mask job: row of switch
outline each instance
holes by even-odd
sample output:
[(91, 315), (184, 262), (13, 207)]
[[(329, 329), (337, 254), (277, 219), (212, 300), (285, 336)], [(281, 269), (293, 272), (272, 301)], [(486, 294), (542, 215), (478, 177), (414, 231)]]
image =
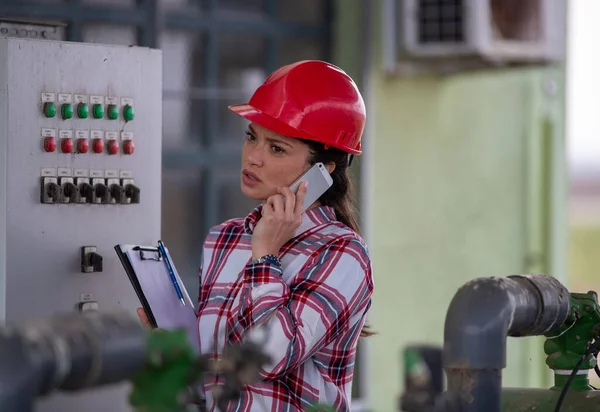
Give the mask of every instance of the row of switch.
[(68, 177), (42, 177), (41, 192), (41, 202), (46, 204), (65, 203), (100, 204), (135, 204), (140, 203), (140, 190), (134, 183), (133, 179), (127, 178), (122, 179), (114, 178), (92, 178), (92, 179), (81, 177), (76, 178)]
[[(62, 153), (75, 153), (84, 154), (89, 152), (89, 140), (85, 138), (77, 138), (76, 148), (74, 144), (74, 139), (70, 138), (62, 138), (60, 141), (60, 149)], [(45, 152), (55, 152), (57, 148), (57, 139), (52, 136), (44, 137), (43, 144), (43, 148)], [(115, 139), (110, 139), (106, 141), (106, 150), (109, 155), (115, 155), (119, 153), (119, 141)], [(96, 138), (92, 140), (92, 151), (99, 154), (104, 152), (105, 148), (105, 143), (104, 139)], [(134, 153), (134, 143), (132, 139), (123, 140), (122, 147), (123, 154), (130, 155)]]
[[(54, 118), (57, 113), (56, 102), (45, 102), (43, 106), (43, 114), (48, 118)], [(69, 103), (63, 103), (60, 110), (61, 116), (63, 120), (71, 119), (74, 114), (73, 104)], [(115, 104), (107, 104), (106, 114), (108, 119), (113, 120), (117, 120), (119, 116), (119, 107)], [(86, 103), (78, 103), (76, 111), (78, 118), (85, 119), (89, 117), (89, 105)], [(92, 105), (92, 114), (95, 119), (102, 119), (104, 116), (104, 105), (97, 103)], [(132, 105), (124, 105), (122, 113), (123, 117), (126, 121), (132, 121), (134, 118), (134, 111)]]

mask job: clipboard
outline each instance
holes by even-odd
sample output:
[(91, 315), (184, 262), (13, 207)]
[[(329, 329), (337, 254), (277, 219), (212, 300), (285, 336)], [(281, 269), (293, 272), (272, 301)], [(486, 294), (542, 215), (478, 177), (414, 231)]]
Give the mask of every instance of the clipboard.
[(147, 315), (152, 326), (167, 330), (184, 329), (194, 350), (199, 351), (198, 325), (195, 307), (171, 259), (167, 247), (164, 248), (184, 298), (185, 305), (182, 305), (172, 282), (162, 254), (159, 248), (155, 246), (129, 245), (120, 244), (114, 247), (138, 298)]

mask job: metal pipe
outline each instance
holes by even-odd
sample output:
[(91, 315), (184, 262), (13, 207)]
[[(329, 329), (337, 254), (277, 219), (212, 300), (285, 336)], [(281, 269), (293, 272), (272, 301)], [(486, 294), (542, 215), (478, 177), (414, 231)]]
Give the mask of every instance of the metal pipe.
[(119, 382), (129, 378), (144, 365), (147, 354), (147, 333), (140, 325), (138, 320), (127, 313), (103, 313), (90, 311), (83, 314), (66, 315), (53, 318), (49, 321), (27, 322), (0, 330), (0, 411), (32, 412), (35, 399), (55, 391), (72, 391)]
[(445, 323), (443, 360), (448, 382), (448, 391), (444, 394), (443, 401), (445, 408), (462, 412), (473, 412), (478, 411), (501, 412), (501, 379), (502, 370), (506, 365), (506, 342), (508, 337), (543, 335), (554, 331), (564, 324), (570, 312), (570, 299), (568, 290), (555, 278), (545, 275), (518, 275), (504, 278), (481, 278), (468, 282), (459, 289), (450, 304)]

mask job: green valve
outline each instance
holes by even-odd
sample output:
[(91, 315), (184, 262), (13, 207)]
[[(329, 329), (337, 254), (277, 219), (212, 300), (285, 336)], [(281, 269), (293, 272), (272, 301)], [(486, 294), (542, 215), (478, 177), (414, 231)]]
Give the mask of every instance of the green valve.
[(118, 117), (119, 112), (118, 109), (117, 105), (111, 104), (110, 103), (107, 110), (108, 118), (112, 120), (116, 120)]
[(56, 114), (56, 106), (54, 102), (45, 102), (44, 104), (43, 111), (44, 115), (49, 118), (51, 118), (55, 116)]
[(66, 103), (62, 105), (61, 110), (61, 114), (63, 119), (68, 119), (72, 118), (73, 114), (73, 109), (72, 104), (68, 103)]
[(127, 104), (124, 108), (123, 114), (126, 121), (132, 121), (134, 118), (134, 111), (132, 106), (128, 105)]
[(89, 115), (89, 108), (87, 104), (85, 103), (79, 103), (77, 109), (77, 113), (79, 118), (87, 118)]
[(103, 118), (104, 114), (104, 110), (102, 104), (94, 104), (93, 107), (93, 114), (94, 118), (99, 119)]

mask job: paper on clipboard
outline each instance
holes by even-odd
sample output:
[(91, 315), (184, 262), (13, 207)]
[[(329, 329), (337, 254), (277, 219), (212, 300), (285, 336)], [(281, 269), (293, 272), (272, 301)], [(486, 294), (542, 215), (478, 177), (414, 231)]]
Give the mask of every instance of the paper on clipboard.
[[(133, 245), (116, 245), (115, 249), (140, 300), (152, 324), (164, 330), (184, 329), (194, 350), (199, 351), (198, 336), (198, 326), (194, 303), (192, 301), (171, 260), (174, 273), (183, 294), (185, 305), (181, 304), (169, 275), (164, 259), (160, 254), (157, 247)], [(170, 259), (169, 250), (165, 247), (166, 252)]]

